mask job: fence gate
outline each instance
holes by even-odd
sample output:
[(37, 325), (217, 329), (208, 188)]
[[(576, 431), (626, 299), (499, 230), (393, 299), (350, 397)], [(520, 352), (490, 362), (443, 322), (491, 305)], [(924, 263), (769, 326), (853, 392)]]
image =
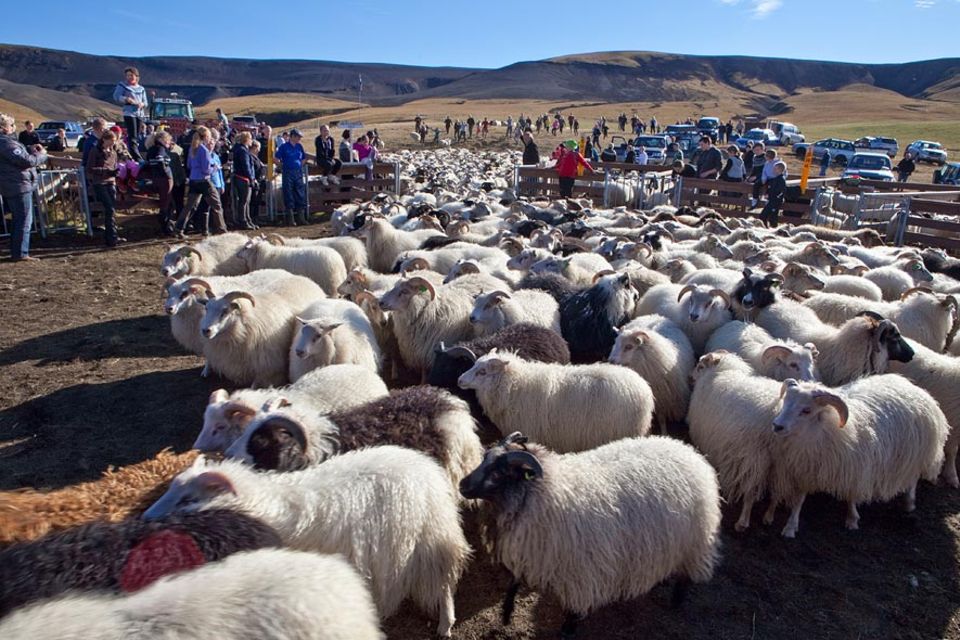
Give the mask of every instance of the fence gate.
[[(45, 239), (48, 233), (85, 231), (86, 235), (93, 235), (93, 230), (86, 183), (82, 167), (45, 170), (38, 172), (38, 187), (34, 194), (34, 213), (32, 233), (37, 232)], [(7, 208), (0, 197), (0, 221), (2, 225), (0, 236), (7, 237), (10, 233), (11, 229), (7, 219)]]

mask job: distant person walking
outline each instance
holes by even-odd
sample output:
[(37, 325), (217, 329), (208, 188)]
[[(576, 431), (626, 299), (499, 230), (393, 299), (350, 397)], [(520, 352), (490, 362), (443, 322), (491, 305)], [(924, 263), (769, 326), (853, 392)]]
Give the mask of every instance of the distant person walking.
[(469, 132), (469, 137), (472, 138), (473, 136), (474, 127), (476, 126), (476, 120), (470, 114), (466, 122)]
[[(829, 150), (824, 150), (824, 154), (821, 158), (819, 170), (819, 177), (823, 177), (827, 175), (831, 161), (831, 155)], [(807, 149), (809, 153), (813, 153), (812, 146)]]
[(7, 114), (0, 113), (0, 195), (3, 199), (5, 207), (12, 213), (12, 226), (10, 234), (10, 261), (35, 261), (39, 259), (29, 255), (30, 235), (34, 214), (34, 193), (38, 186), (38, 177), (36, 168), (46, 162), (47, 156), (39, 144), (27, 148), (14, 137), (15, 127), (15, 119)]
[(915, 170), (916, 166), (911, 152), (906, 152), (903, 158), (898, 164), (896, 168), (898, 173), (898, 180), (901, 182), (908, 182), (911, 175)]
[(445, 135), (449, 135), (452, 123), (452, 119), (448, 116), (444, 119), (445, 131)]
[(184, 240), (186, 227), (202, 199), (207, 205), (214, 221), (214, 233), (225, 233), (226, 231), (219, 192), (214, 185), (213, 176), (216, 167), (210, 147), (212, 140), (211, 132), (206, 126), (197, 126), (187, 153), (188, 189), (189, 193), (186, 204), (176, 223), (176, 231), (179, 238)]
[(579, 167), (583, 167), (592, 173), (594, 170), (590, 163), (577, 150), (577, 143), (573, 140), (567, 140), (562, 145), (562, 152), (556, 164), (556, 169), (558, 173), (560, 197), (565, 198), (572, 197), (572, 193)]
[(113, 94), (114, 101), (123, 106), (123, 119), (128, 138), (131, 142), (129, 150), (134, 159), (139, 162), (142, 158), (136, 141), (137, 141), (141, 125), (146, 115), (146, 110), (148, 106), (148, 101), (145, 88), (139, 84), (140, 74), (136, 67), (128, 67), (124, 70), (125, 81), (117, 84)]
[(289, 139), (278, 148), (275, 154), (275, 159), (281, 163), (282, 190), (288, 226), (296, 226), (297, 222), (301, 224), (307, 224), (306, 211), (306, 197), (303, 172), (303, 163), (307, 159), (307, 155), (301, 143), (302, 133), (297, 129), (292, 129), (289, 133)]

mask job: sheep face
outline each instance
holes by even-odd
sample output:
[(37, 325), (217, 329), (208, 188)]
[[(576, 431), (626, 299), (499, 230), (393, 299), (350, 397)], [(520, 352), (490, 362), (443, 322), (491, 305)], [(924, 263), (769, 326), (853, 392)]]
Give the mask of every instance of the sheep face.
[(756, 275), (748, 268), (743, 271), (743, 278), (734, 290), (733, 299), (745, 309), (757, 309), (764, 308), (776, 301), (775, 291), (783, 284), (783, 277), (779, 274), (772, 273), (763, 275)]
[(715, 368), (720, 365), (724, 358), (730, 355), (726, 350), (717, 350), (701, 356), (690, 375), (691, 386), (710, 370)]
[(933, 282), (933, 275), (923, 264), (922, 260), (912, 258), (907, 260), (898, 261), (897, 265), (910, 276), (915, 284), (919, 284), (923, 282)]
[(816, 366), (816, 359), (820, 354), (813, 342), (804, 344), (806, 345), (789, 347), (784, 345), (774, 345), (767, 348), (762, 355), (762, 361), (769, 368), (768, 372), (771, 377), (781, 380), (789, 378), (793, 378), (805, 381), (813, 381), (818, 380), (818, 374)]
[(507, 292), (500, 290), (477, 296), (474, 307), (469, 318), (470, 322), (475, 325), (478, 331), (485, 334), (494, 332), (506, 325), (506, 319), (503, 307), (511, 297)]
[(206, 461), (201, 455), (191, 467), (183, 472), (172, 481), (168, 490), (141, 516), (145, 520), (159, 519), (174, 513), (184, 513), (216, 508), (230, 508), (236, 502), (237, 492), (233, 484), (227, 476), (220, 471), (205, 471)]
[(826, 284), (825, 280), (813, 274), (810, 269), (796, 263), (789, 263), (783, 270), (782, 274), (784, 277), (784, 288), (797, 293), (803, 293), (808, 290), (812, 289), (817, 290), (822, 290)]
[(637, 360), (644, 358), (644, 347), (649, 346), (650, 340), (650, 336), (646, 331), (640, 330), (628, 332), (621, 332), (618, 336), (608, 359), (610, 363), (628, 366)]
[(163, 276), (168, 277), (181, 278), (195, 272), (195, 268), (194, 261), (198, 262), (202, 262), (202, 255), (194, 248), (188, 246), (172, 247), (166, 252), (163, 258), (160, 271)]
[(471, 389), (478, 390), (484, 388), (492, 388), (499, 384), (504, 373), (510, 365), (509, 361), (499, 356), (495, 350), (492, 351), (478, 359), (472, 367), (458, 378), (458, 386), (463, 389)]
[(169, 315), (175, 315), (188, 306), (196, 302), (204, 305), (209, 300), (212, 294), (208, 284), (198, 279), (185, 279), (172, 284), (168, 290), (168, 295), (164, 305), (164, 311)]
[(201, 335), (208, 339), (213, 339), (218, 335), (228, 332), (242, 322), (242, 316), (246, 308), (254, 306), (254, 299), (251, 294), (244, 292), (231, 292), (220, 298), (210, 300), (206, 305), (205, 313), (200, 324)]
[(481, 269), (477, 263), (473, 261), (460, 259), (455, 263), (443, 281), (444, 284), (448, 284), (460, 276), (470, 274), (477, 274), (481, 273)]
[(872, 327), (872, 336), (874, 341), (876, 353), (884, 353), (889, 361), (910, 362), (914, 355), (914, 351), (902, 336), (896, 324), (889, 320), (880, 319)]
[(543, 476), (543, 469), (537, 457), (525, 447), (527, 439), (517, 431), (492, 447), (487, 451), (479, 467), (462, 479), (459, 486), (461, 495), (468, 499), (495, 500), (510, 492), (521, 491), (532, 482), (539, 481)]
[(294, 340), (293, 351), (298, 358), (306, 358), (320, 352), (324, 347), (324, 342), (332, 340), (332, 333), (344, 323), (331, 320), (318, 319), (307, 321), (298, 318), (301, 326)]
[(718, 289), (712, 289), (706, 286), (697, 286), (689, 285), (680, 292), (678, 297), (682, 310), (689, 318), (692, 323), (704, 323), (709, 321), (714, 311), (729, 308), (730, 298), (726, 293)]
[(202, 452), (218, 452), (223, 451), (241, 435), (247, 425), (253, 418), (256, 413), (256, 408), (240, 400), (230, 400), (229, 395), (225, 389), (220, 389), (213, 392), (210, 397), (204, 413), (203, 427), (192, 447)]
[(337, 293), (345, 298), (349, 299), (354, 295), (366, 289), (367, 280), (363, 273), (358, 269), (353, 269), (348, 274), (346, 279), (337, 288)]
[(424, 303), (431, 301), (436, 297), (436, 292), (432, 284), (424, 278), (418, 277), (400, 281), (380, 299), (380, 308), (385, 311), (401, 311), (407, 309), (414, 300), (420, 300)]
[(237, 252), (237, 256), (246, 263), (249, 268), (260, 251), (260, 246), (266, 242), (265, 238), (255, 237), (248, 240)]
[(801, 383), (794, 379), (788, 379), (783, 382), (781, 389), (782, 406), (778, 414), (774, 419), (772, 426), (774, 432), (785, 435), (792, 433), (801, 434), (805, 433), (816, 434), (815, 430), (843, 428), (848, 419), (848, 409), (844, 400), (820, 385), (813, 383)]
[(272, 413), (257, 419), (256, 424), (252, 424), (248, 430), (226, 450), (225, 457), (239, 460), (260, 470), (273, 470), (286, 472), (300, 470), (307, 467), (310, 463), (307, 454), (307, 438), (305, 430), (298, 421), (285, 415)]
[(529, 248), (512, 257), (507, 263), (508, 269), (525, 271), (530, 269), (536, 263), (551, 256), (548, 251), (541, 249)]
[(721, 241), (716, 235), (710, 234), (703, 239), (703, 249), (707, 254), (719, 259), (731, 259), (734, 257), (732, 251), (725, 245)]

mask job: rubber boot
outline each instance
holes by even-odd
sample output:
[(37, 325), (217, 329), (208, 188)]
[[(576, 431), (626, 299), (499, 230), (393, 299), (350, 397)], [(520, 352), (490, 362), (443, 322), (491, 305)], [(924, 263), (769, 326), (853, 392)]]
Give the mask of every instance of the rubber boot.
[(300, 224), (305, 226), (309, 224), (308, 215), (303, 209), (297, 213), (298, 217), (297, 219)]
[(296, 226), (295, 215), (291, 209), (286, 212), (286, 224), (291, 227)]

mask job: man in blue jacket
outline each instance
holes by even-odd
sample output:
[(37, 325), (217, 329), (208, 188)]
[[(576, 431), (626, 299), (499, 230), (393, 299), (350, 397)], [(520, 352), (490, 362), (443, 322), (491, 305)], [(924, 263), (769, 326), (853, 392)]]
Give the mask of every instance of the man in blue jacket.
[(123, 117), (128, 139), (128, 149), (136, 161), (140, 162), (142, 159), (137, 141), (139, 136), (141, 123), (145, 118), (148, 105), (146, 90), (139, 83), (139, 71), (134, 67), (129, 67), (125, 69), (125, 81), (116, 85), (113, 96), (114, 101), (123, 106)]
[(30, 233), (33, 218), (34, 192), (37, 187), (38, 178), (36, 168), (46, 162), (47, 156), (39, 144), (28, 149), (14, 137), (15, 125), (14, 118), (0, 112), (0, 193), (7, 209), (11, 211), (13, 218), (11, 233), (11, 261), (34, 261), (38, 259), (29, 255)]
[(282, 188), (288, 226), (296, 226), (296, 223), (307, 224), (306, 211), (306, 188), (304, 183), (303, 164), (308, 157), (301, 143), (302, 133), (297, 129), (292, 129), (289, 133), (289, 139), (280, 146), (275, 153), (275, 159), (281, 164)]

